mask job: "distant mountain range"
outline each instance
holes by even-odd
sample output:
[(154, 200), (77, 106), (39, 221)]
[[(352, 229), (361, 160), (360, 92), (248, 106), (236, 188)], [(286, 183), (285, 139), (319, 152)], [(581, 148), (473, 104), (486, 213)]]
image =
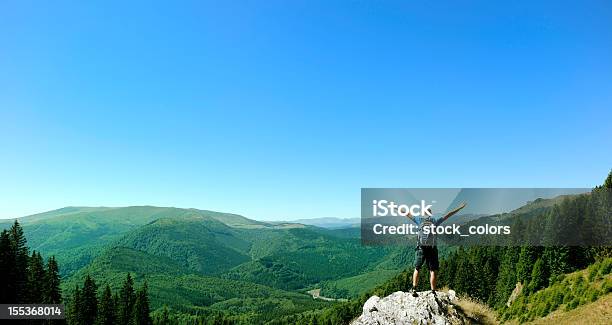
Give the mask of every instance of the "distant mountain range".
[(359, 227), (361, 222), (360, 218), (343, 218), (327, 217), (322, 218), (304, 219), (295, 220), (290, 222), (319, 227), (331, 229), (351, 228), (355, 227)]

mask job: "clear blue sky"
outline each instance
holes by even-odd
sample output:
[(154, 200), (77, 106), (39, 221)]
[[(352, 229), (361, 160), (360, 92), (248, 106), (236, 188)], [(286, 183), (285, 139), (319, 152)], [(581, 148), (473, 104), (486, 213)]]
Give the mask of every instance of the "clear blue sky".
[(203, 1), (152, 4), (148, 1), (84, 3), (80, 1), (1, 1), (0, 12), (0, 217), (16, 217), (70, 205), (112, 206), (141, 205), (192, 207), (239, 213), (255, 219), (289, 219), (309, 217), (358, 217), (361, 187), (582, 187), (600, 184), (612, 166), (612, 4), (607, 1), (413, 1)]

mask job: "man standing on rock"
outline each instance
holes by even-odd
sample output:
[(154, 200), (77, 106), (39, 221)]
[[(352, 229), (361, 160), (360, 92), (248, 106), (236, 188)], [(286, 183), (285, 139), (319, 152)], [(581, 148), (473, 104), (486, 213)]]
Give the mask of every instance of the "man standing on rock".
[[(431, 231), (433, 227), (436, 227), (458, 212), (466, 206), (464, 202), (462, 204), (439, 219), (433, 217), (431, 209), (427, 210), (426, 216), (412, 216), (409, 212), (405, 215), (418, 226), (419, 230), (417, 238), (417, 245), (415, 253), (415, 257), (414, 266), (415, 268), (412, 279), (412, 288), (410, 291), (413, 297), (417, 297), (418, 295), (416, 289), (418, 281), (419, 270), (426, 261), (429, 271), (430, 269), (430, 285), (432, 293), (435, 295), (436, 280), (436, 272), (439, 267), (438, 250), (436, 244), (436, 235)], [(430, 231), (424, 231), (427, 227)]]

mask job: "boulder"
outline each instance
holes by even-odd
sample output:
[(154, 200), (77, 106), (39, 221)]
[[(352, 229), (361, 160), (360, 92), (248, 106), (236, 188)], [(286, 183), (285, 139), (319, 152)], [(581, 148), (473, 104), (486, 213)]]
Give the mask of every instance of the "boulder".
[(362, 315), (353, 320), (350, 324), (354, 325), (429, 324), (470, 324), (469, 318), (458, 308), (452, 303), (456, 298), (456, 293), (450, 289), (448, 293), (437, 291), (435, 295), (430, 291), (419, 292), (417, 297), (413, 297), (410, 293), (399, 291), (383, 298), (376, 296), (372, 296), (364, 303)]

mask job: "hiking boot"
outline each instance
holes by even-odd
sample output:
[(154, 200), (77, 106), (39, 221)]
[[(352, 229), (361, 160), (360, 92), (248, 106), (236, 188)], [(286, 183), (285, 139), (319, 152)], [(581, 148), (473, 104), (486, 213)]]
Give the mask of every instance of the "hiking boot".
[(415, 288), (411, 288), (413, 289), (410, 289), (409, 293), (414, 297), (418, 297), (418, 293), (417, 293)]

